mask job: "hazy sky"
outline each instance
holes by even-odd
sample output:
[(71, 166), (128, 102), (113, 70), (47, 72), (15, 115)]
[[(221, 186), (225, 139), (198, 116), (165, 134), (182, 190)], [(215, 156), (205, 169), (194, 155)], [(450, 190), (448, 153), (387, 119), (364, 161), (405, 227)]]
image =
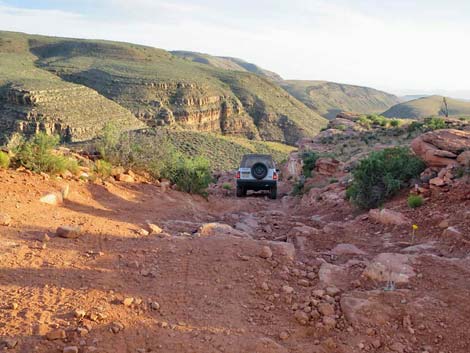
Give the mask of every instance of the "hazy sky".
[(233, 0), (229, 1), (217, 0), (50, 0), (42, 1), (0, 0), (0, 29), (59, 36), (108, 39), (140, 43), (170, 50), (179, 49), (198, 51), (218, 55), (239, 57), (276, 72), (288, 79), (318, 79), (370, 86), (398, 93), (439, 93), (470, 98), (470, 44), (470, 0), (355, 0)]

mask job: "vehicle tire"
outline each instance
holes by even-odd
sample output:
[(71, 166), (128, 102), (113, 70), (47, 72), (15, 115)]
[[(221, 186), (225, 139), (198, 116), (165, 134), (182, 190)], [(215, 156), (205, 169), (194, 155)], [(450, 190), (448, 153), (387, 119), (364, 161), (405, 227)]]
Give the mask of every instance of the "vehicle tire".
[(236, 196), (238, 197), (242, 197), (246, 195), (246, 192), (243, 187), (237, 185), (236, 190)]
[(270, 190), (270, 196), (269, 194), (270, 199), (274, 199), (273, 200), (277, 198), (277, 187), (272, 187)]
[(253, 165), (251, 169), (251, 173), (253, 177), (259, 180), (263, 179), (267, 176), (268, 172), (268, 168), (264, 163), (258, 162)]

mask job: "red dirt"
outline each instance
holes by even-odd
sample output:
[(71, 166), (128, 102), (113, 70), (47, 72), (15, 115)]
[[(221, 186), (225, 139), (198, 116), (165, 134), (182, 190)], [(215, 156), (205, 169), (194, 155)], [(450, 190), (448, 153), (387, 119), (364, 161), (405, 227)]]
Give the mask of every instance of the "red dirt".
[[(403, 195), (386, 206), (402, 212), (419, 225), (417, 244), (433, 242), (434, 249), (415, 255), (413, 267), (417, 275), (394, 291), (383, 291), (384, 283), (376, 283), (361, 276), (363, 269), (374, 256), (382, 252), (398, 253), (409, 244), (411, 229), (374, 224), (345, 204), (337, 206), (320, 203), (308, 209), (292, 198), (273, 201), (261, 196), (253, 196), (242, 199), (220, 193), (209, 196), (209, 200), (173, 191), (164, 192), (150, 184), (105, 183), (99, 184), (69, 181), (70, 195), (62, 206), (40, 204), (39, 199), (43, 193), (59, 190), (65, 182), (8, 171), (0, 171), (0, 212), (10, 215), (13, 221), (10, 227), (0, 226), (0, 342), (8, 338), (19, 342), (7, 352), (61, 352), (65, 346), (77, 346), (80, 352), (248, 352), (427, 352), (470, 353), (470, 272), (469, 247), (470, 216), (464, 214), (468, 208), (470, 187), (463, 183), (447, 193), (436, 191), (422, 208), (409, 211)], [(336, 325), (329, 329), (319, 317), (302, 326), (295, 318), (293, 310), (312, 299), (312, 290), (326, 287), (319, 281), (318, 272), (323, 261), (340, 266), (345, 264), (354, 259), (336, 280), (341, 292), (321, 300), (333, 304)], [(295, 262), (276, 254), (268, 260), (258, 256), (266, 241), (289, 234), (295, 226), (304, 225), (320, 228), (327, 224), (334, 225), (333, 231), (307, 235), (303, 244), (298, 243)], [(194, 235), (199, 225), (215, 221), (234, 225), (249, 217), (258, 222), (249, 239), (223, 235), (204, 237)], [(361, 323), (353, 325), (345, 316), (339, 301), (346, 295), (365, 296), (375, 303), (374, 310), (360, 311)], [(80, 225), (83, 235), (76, 240), (54, 237), (56, 228), (63, 225)], [(353, 244), (365, 251), (366, 255), (332, 255), (330, 250), (339, 243)], [(444, 239), (438, 224), (446, 218), (464, 234), (460, 239)], [(169, 236), (139, 235), (147, 220), (161, 226)], [(43, 336), (55, 329), (64, 329), (67, 337), (51, 341)], [(76, 318), (73, 312), (82, 308), (86, 313), (85, 318)], [(126, 298), (134, 298), (134, 304), (126, 306), (121, 302)], [(110, 330), (117, 322), (123, 325), (114, 333)], [(160, 310), (151, 309), (151, 302), (159, 302)], [(286, 293), (282, 286), (292, 286), (293, 294)], [(44, 234), (48, 234), (50, 241), (43, 241)]]

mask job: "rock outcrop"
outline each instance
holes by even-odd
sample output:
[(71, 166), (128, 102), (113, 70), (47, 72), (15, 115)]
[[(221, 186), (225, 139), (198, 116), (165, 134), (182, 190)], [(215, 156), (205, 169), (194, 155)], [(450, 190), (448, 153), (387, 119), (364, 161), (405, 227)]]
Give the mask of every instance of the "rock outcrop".
[[(433, 167), (446, 167), (459, 164), (459, 161), (465, 163), (468, 159), (468, 152), (470, 149), (470, 132), (451, 129), (444, 129), (429, 132), (419, 136), (411, 142), (411, 148), (419, 157), (423, 159), (428, 166)], [(462, 157), (459, 156), (463, 153)]]
[(111, 122), (123, 130), (137, 129), (146, 126), (127, 110), (116, 103), (102, 96), (95, 91), (86, 87), (63, 82), (56, 88), (52, 89), (32, 90), (14, 86), (10, 86), (0, 98), (0, 142), (16, 132), (26, 135), (31, 135), (41, 131), (51, 134), (60, 135), (62, 140), (66, 142), (82, 141), (96, 137), (101, 131), (107, 122)]
[(371, 209), (369, 212), (369, 217), (373, 220), (379, 223), (386, 225), (396, 225), (400, 226), (407, 225), (411, 223), (411, 221), (405, 217), (402, 213), (388, 209)]

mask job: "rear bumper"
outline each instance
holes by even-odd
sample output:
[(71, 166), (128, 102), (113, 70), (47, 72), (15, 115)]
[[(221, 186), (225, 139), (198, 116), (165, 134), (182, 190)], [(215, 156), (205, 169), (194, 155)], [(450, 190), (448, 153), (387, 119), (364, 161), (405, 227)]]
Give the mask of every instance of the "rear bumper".
[(243, 187), (248, 190), (252, 190), (256, 191), (263, 190), (269, 190), (272, 188), (277, 186), (277, 181), (275, 180), (249, 180), (237, 179), (237, 186)]

